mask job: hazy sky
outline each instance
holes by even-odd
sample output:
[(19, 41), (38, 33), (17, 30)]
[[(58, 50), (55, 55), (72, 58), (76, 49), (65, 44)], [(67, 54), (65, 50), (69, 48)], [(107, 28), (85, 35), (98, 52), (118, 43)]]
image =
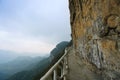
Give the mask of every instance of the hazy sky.
[(48, 53), (54, 48), (56, 44), (62, 41), (70, 40), (70, 28), (69, 17), (68, 0), (0, 0), (0, 48), (1, 50), (5, 50), (14, 51), (18, 53), (26, 53), (43, 54)]

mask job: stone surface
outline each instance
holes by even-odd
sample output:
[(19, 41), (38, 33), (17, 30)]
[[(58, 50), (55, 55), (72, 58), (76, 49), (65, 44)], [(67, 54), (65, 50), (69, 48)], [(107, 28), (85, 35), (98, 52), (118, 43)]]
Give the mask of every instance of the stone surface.
[(72, 37), (73, 45), (71, 54), (68, 56), (69, 60), (70, 71), (68, 76), (69, 80), (113, 80), (120, 80), (120, 0), (69, 0), (70, 16), (70, 20), (72, 32)]

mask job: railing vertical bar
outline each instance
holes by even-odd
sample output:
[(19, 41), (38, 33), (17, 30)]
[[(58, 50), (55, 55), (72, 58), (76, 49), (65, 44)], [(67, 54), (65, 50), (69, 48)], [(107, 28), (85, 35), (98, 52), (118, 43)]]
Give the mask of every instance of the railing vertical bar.
[(53, 80), (57, 80), (57, 71), (55, 69), (53, 72)]

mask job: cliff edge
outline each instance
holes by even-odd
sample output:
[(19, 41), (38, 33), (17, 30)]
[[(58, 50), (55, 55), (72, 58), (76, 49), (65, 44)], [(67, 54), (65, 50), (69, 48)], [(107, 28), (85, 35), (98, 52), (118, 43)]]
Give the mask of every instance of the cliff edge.
[(69, 0), (70, 18), (71, 27), (72, 33), (72, 40), (73, 44), (69, 53), (68, 58), (69, 71), (67, 77), (68, 75), (68, 80), (120, 80), (120, 0)]

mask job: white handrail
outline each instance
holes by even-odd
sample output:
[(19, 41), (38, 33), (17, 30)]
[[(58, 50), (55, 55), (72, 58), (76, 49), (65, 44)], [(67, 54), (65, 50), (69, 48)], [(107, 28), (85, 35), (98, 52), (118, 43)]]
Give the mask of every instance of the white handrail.
[(65, 54), (53, 65), (55, 66), (51, 66), (53, 67), (49, 69), (49, 71), (39, 80), (47, 80), (45, 79), (49, 77), (49, 76), (55, 69), (64, 58), (66, 56), (67, 52), (66, 48), (65, 50)]

